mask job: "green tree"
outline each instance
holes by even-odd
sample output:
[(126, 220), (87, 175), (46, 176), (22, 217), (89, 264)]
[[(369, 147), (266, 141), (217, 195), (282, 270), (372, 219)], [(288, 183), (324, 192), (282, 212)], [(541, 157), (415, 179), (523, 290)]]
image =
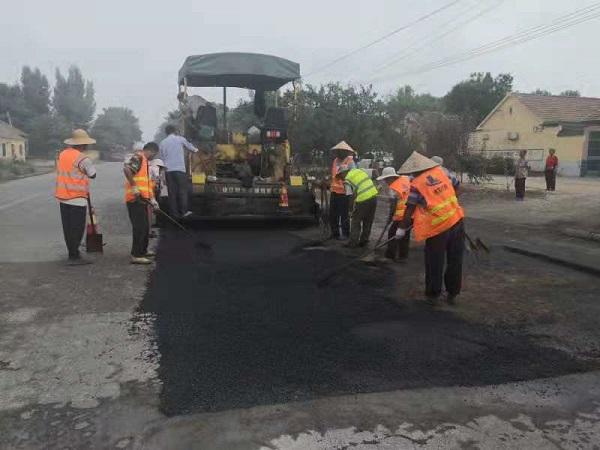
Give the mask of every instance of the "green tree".
[(121, 107), (110, 107), (104, 109), (97, 117), (92, 127), (91, 132), (94, 137), (97, 141), (97, 148), (102, 152), (106, 152), (110, 150), (121, 146), (127, 149), (131, 148), (135, 142), (140, 141), (142, 137), (138, 119), (129, 108)]
[(94, 88), (92, 82), (84, 80), (80, 70), (77, 66), (70, 66), (66, 79), (62, 74), (58, 68), (56, 72), (56, 83), (54, 89), (53, 105), (57, 113), (64, 117), (74, 128), (87, 128), (90, 124), (93, 118), (96, 106), (94, 98)]
[(30, 155), (42, 158), (53, 158), (57, 150), (59, 150), (64, 147), (63, 140), (69, 136), (72, 130), (72, 126), (61, 116), (52, 112), (48, 113), (36, 116), (29, 121), (27, 127), (29, 143), (29, 151)]
[(552, 92), (538, 88), (536, 90), (531, 93), (535, 95), (546, 96), (551, 96), (553, 95)]
[(22, 68), (21, 79), (21, 86), (24, 102), (26, 107), (32, 116), (43, 115), (48, 114), (50, 110), (50, 89), (48, 80), (46, 76), (42, 74), (38, 67), (32, 70), (29, 66), (25, 66)]
[(447, 111), (462, 117), (471, 117), (477, 122), (483, 120), (489, 113), (506, 95), (512, 91), (513, 81), (513, 77), (509, 74), (500, 74), (494, 78), (489, 72), (486, 73), (473, 73), (469, 79), (461, 82), (454, 86), (444, 99), (444, 104)]
[(581, 95), (579, 91), (577, 90), (566, 90), (562, 92), (558, 95), (564, 96), (575, 97), (580, 97)]
[(27, 122), (31, 117), (25, 103), (21, 87), (17, 84), (11, 85), (4, 83), (0, 83), (0, 120), (7, 122), (9, 116), (14, 126), (24, 129)]
[(443, 108), (442, 100), (429, 94), (416, 94), (414, 90), (411, 86), (407, 85), (398, 89), (395, 94), (387, 99), (386, 110), (392, 120), (399, 124), (403, 121), (407, 113), (412, 112), (422, 113), (428, 111), (441, 111)]

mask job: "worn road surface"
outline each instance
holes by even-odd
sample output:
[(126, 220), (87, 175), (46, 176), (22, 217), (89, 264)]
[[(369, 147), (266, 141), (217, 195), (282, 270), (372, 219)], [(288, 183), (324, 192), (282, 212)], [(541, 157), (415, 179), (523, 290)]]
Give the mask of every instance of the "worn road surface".
[[(294, 449), (499, 448), (595, 448), (600, 442), (600, 377), (598, 360), (564, 345), (552, 345), (533, 337), (527, 325), (480, 320), (468, 305), (430, 310), (415, 299), (422, 288), (418, 277), (398, 293), (398, 279), (421, 268), (422, 250), (415, 248), (403, 269), (389, 264), (356, 265), (323, 289), (315, 282), (329, 269), (348, 260), (348, 254), (336, 245), (304, 248), (314, 237), (314, 230), (265, 224), (204, 226), (195, 230), (195, 238), (170, 229), (157, 242), (158, 258), (154, 268), (128, 265), (129, 229), (122, 197), (120, 164), (99, 164), (99, 176), (92, 189), (107, 247), (93, 266), (66, 268), (57, 207), (51, 197), (52, 176), (41, 176), (0, 185), (0, 280), (3, 292), (0, 304), (0, 448)], [(543, 272), (550, 278), (567, 277), (571, 286), (553, 287), (557, 303), (575, 297), (583, 304), (590, 304), (597, 294), (598, 278), (537, 262), (534, 272)], [(488, 295), (468, 277), (498, 271), (510, 278), (532, 270), (533, 261), (497, 250), (493, 262), (467, 262), (467, 288), (484, 302)], [(584, 343), (588, 350), (595, 340), (594, 334)], [(211, 251), (199, 245), (199, 241), (211, 244)]]

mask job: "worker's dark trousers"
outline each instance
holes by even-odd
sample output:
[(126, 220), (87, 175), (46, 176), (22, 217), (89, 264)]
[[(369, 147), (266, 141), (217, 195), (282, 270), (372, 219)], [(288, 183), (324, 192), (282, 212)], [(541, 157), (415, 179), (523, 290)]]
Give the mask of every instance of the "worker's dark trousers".
[(350, 245), (365, 245), (368, 243), (372, 226), (375, 216), (377, 205), (377, 197), (372, 197), (374, 198), (361, 202), (355, 202), (355, 203), (351, 218), (350, 233)]
[(545, 170), (546, 188), (546, 190), (551, 191), (555, 191), (556, 185), (556, 174), (555, 170), (551, 169), (549, 170)]
[(515, 178), (515, 186), (516, 198), (519, 199), (523, 199), (525, 196), (525, 192), (526, 178)]
[(431, 297), (439, 296), (442, 292), (442, 284), (445, 284), (446, 290), (449, 295), (457, 295), (461, 292), (462, 278), (462, 269), (464, 245), (465, 234), (464, 233), (464, 222), (461, 220), (450, 229), (438, 235), (426, 240), (425, 249), (426, 291), (426, 296)]
[(341, 234), (347, 238), (350, 234), (350, 225), (349, 214), (350, 196), (343, 194), (333, 193), (332, 191), (330, 198), (330, 224), (332, 236), (336, 238), (340, 236), (340, 225), (341, 227)]
[(132, 240), (131, 255), (135, 257), (142, 257), (146, 255), (149, 241), (149, 228), (148, 209), (146, 204), (139, 201), (127, 202), (128, 213), (132, 226)]
[[(405, 260), (408, 256), (410, 241), (410, 230), (407, 230), (405, 236), (401, 239), (395, 239), (391, 241), (387, 244), (387, 248), (385, 254), (386, 258), (397, 260)], [(389, 228), (388, 235), (388, 240), (394, 237), (401, 223), (397, 221), (393, 221)]]
[(60, 210), (64, 236), (68, 251), (69, 259), (76, 259), (80, 258), (79, 246), (80, 246), (85, 230), (87, 207), (83, 206), (78, 206), (60, 203)]
[(175, 171), (166, 172), (166, 177), (168, 192), (170, 214), (175, 218), (180, 218), (188, 211), (189, 193), (190, 193), (188, 176), (185, 172)]

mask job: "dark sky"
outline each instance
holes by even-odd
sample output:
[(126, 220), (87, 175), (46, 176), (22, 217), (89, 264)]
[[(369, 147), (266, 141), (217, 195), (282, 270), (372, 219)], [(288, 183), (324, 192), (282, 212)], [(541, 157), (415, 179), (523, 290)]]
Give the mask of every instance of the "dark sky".
[[(70, 0), (3, 2), (0, 23), (3, 35), (0, 41), (0, 81), (17, 81), (22, 65), (38, 66), (53, 79), (55, 68), (67, 69), (70, 64), (78, 64), (86, 77), (94, 81), (98, 106), (128, 106), (140, 117), (145, 139), (150, 139), (165, 113), (176, 106), (177, 72), (187, 55), (226, 51), (247, 51), (273, 54), (300, 62), (303, 73), (307, 74), (338, 57), (451, 2), (447, 0), (372, 0), (365, 2), (343, 0), (290, 2), (269, 0), (252, 2), (237, 0), (215, 2), (183, 0), (156, 2), (133, 0), (74, 1)], [(460, 0), (456, 4), (376, 45), (308, 78), (305, 82), (316, 83), (332, 80), (357, 83), (370, 81), (383, 96), (399, 86), (410, 83), (418, 91), (442, 95), (454, 84), (475, 71), (510, 72), (516, 77), (516, 90), (527, 91), (540, 87), (555, 92), (567, 89), (577, 89), (587, 96), (600, 96), (600, 63), (595, 63), (599, 18), (525, 44), (424, 73), (411, 73), (430, 63), (537, 25), (547, 23), (575, 10), (593, 4), (594, 0)], [(221, 94), (215, 90), (202, 90), (199, 94), (217, 100)], [(393, 57), (405, 55), (403, 59), (390, 67), (379, 69)]]

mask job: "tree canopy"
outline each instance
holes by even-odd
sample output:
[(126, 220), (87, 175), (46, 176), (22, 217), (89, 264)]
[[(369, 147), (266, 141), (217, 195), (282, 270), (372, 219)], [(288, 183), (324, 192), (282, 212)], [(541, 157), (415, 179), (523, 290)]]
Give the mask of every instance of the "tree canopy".
[(123, 107), (111, 107), (103, 109), (103, 112), (98, 115), (92, 127), (91, 132), (94, 137), (98, 142), (97, 146), (100, 151), (108, 151), (115, 148), (120, 148), (131, 149), (134, 143), (141, 140), (142, 134), (139, 125), (139, 120), (130, 109)]
[(63, 76), (59, 69), (56, 70), (56, 83), (54, 89), (53, 104), (56, 112), (66, 119), (75, 128), (87, 128), (93, 119), (96, 107), (94, 96), (93, 82), (84, 80), (80, 70), (77, 66), (70, 66), (67, 77)]

